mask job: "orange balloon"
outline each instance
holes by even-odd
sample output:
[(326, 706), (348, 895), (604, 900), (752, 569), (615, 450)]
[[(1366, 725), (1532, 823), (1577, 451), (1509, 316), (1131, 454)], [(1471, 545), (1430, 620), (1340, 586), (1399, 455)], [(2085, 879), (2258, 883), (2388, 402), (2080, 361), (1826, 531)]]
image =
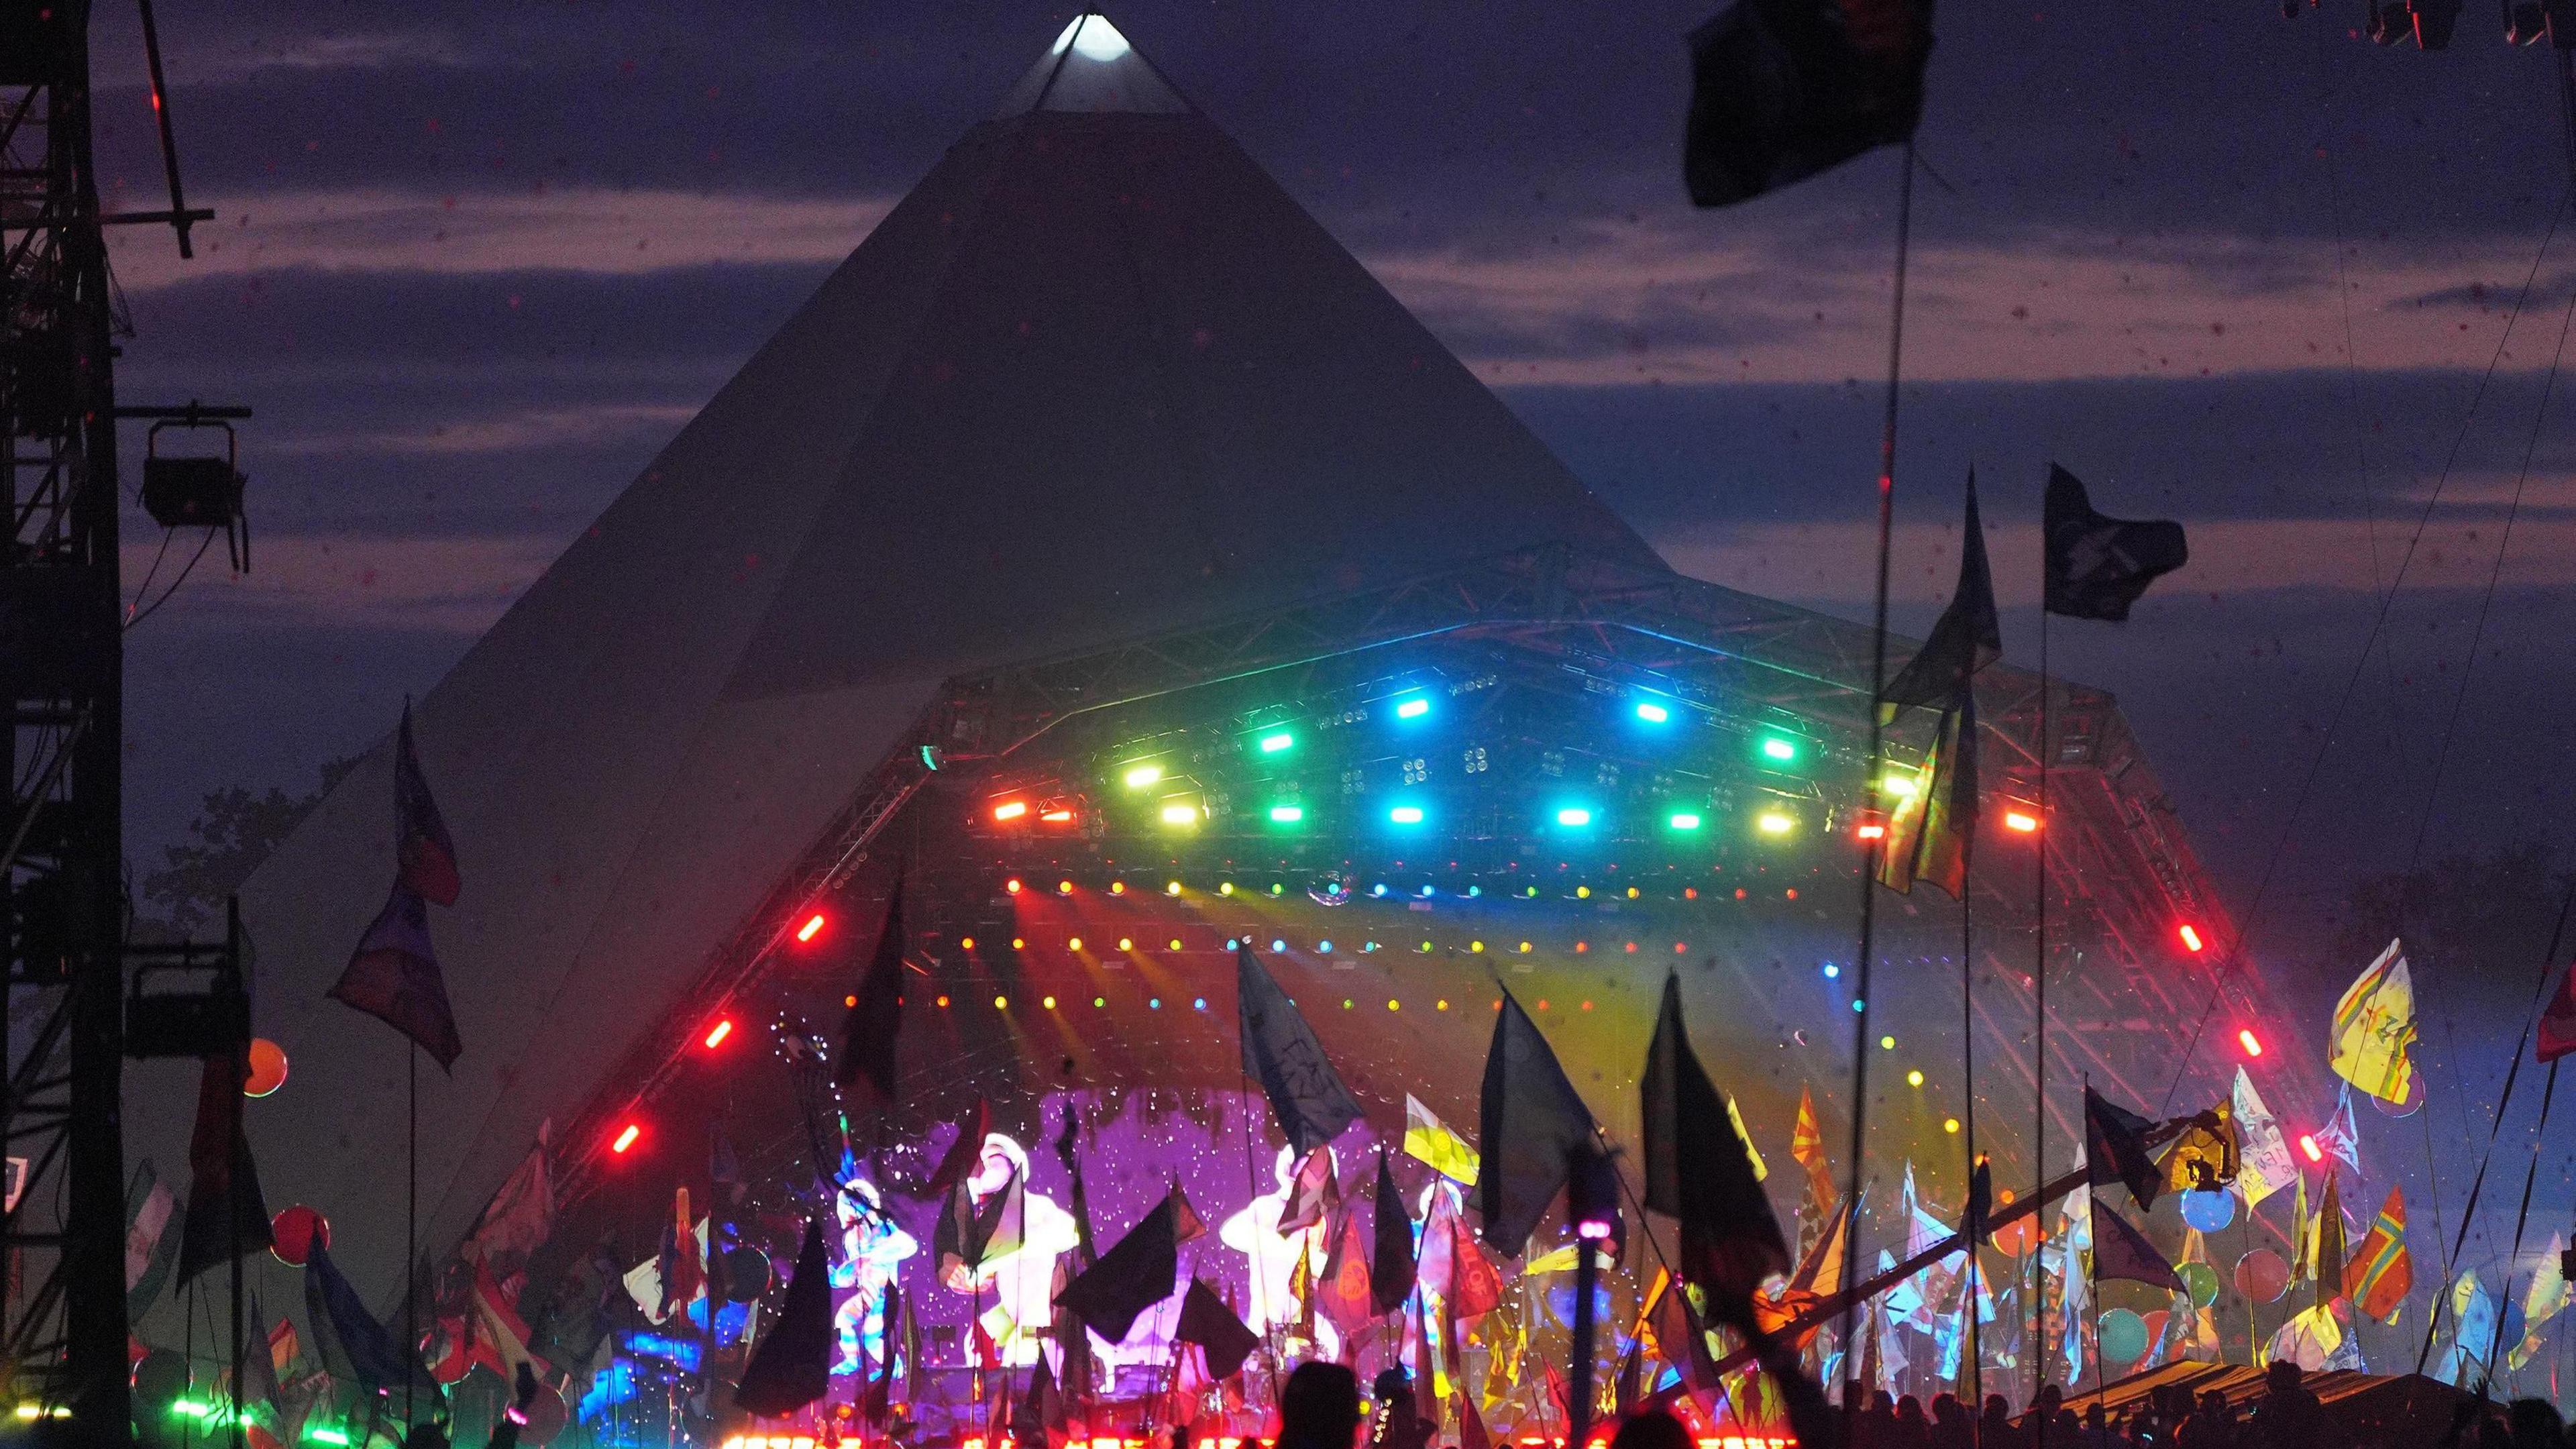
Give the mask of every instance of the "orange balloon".
[(289, 1072), (289, 1059), (279, 1044), (264, 1038), (255, 1038), (248, 1049), (248, 1073), (244, 1087), (245, 1096), (252, 1098), (262, 1098), (278, 1090), (286, 1082)]
[(1997, 1251), (2016, 1258), (2027, 1255), (2037, 1243), (2039, 1235), (2035, 1216), (2025, 1216), (1995, 1230), (1990, 1240)]

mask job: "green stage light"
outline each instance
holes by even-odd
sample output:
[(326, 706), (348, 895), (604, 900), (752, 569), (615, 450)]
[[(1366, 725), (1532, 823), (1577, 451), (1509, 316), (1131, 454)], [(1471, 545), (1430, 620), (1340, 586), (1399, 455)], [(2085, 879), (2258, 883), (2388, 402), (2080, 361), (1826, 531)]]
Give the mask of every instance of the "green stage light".
[(1261, 736), (1257, 743), (1260, 754), (1276, 754), (1284, 752), (1292, 748), (1295, 742), (1293, 734), (1286, 731), (1279, 731)]
[(1699, 814), (1688, 812), (1674, 812), (1669, 817), (1668, 823), (1670, 828), (1676, 831), (1695, 831), (1701, 828), (1703, 821)]
[(1275, 823), (1297, 823), (1303, 821), (1304, 813), (1302, 806), (1290, 804), (1275, 805), (1269, 809), (1268, 818)]
[(1556, 813), (1556, 820), (1559, 825), (1569, 827), (1588, 827), (1593, 821), (1593, 813), (1588, 809), (1576, 807), (1559, 809)]
[(1781, 764), (1792, 763), (1798, 758), (1800, 752), (1797, 742), (1781, 736), (1768, 736), (1763, 739), (1760, 746), (1761, 754), (1766, 760)]
[(1159, 764), (1144, 763), (1127, 768), (1122, 777), (1124, 784), (1131, 789), (1143, 789), (1158, 783), (1164, 774)]
[(1427, 698), (1415, 697), (1403, 701), (1396, 707), (1396, 714), (1399, 719), (1408, 720), (1419, 718), (1429, 714), (1431, 704)]

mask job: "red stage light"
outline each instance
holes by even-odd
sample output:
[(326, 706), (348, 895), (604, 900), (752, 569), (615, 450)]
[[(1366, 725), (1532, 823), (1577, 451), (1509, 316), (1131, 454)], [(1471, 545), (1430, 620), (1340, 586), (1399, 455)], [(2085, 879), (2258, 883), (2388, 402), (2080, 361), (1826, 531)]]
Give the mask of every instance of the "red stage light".
[(1074, 818), (1073, 812), (1068, 809), (1058, 809), (1045, 812), (1039, 817), (1044, 823), (1059, 824), (1070, 823)]
[(1023, 889), (1023, 882), (1017, 878), (1009, 878), (1005, 886), (1007, 893), (1015, 895), (1020, 893)]
[(2260, 1040), (2250, 1028), (2239, 1030), (2238, 1037), (2241, 1046), (2249, 1057), (2260, 1058), (2265, 1050)]
[(717, 1021), (703, 1039), (703, 1046), (711, 1050), (717, 1048), (729, 1037), (733, 1030), (733, 1022), (728, 1018)]
[(1878, 840), (1884, 838), (1886, 832), (1884, 825), (1875, 823), (1866, 823), (1859, 826), (1856, 833), (1858, 838), (1862, 840)]
[(810, 943), (823, 929), (826, 924), (826, 917), (822, 912), (815, 912), (796, 930), (795, 937), (799, 943)]
[(624, 1155), (640, 1137), (641, 1131), (640, 1124), (629, 1122), (622, 1129), (611, 1145), (611, 1152)]
[(2313, 1136), (2302, 1134), (2298, 1140), (2298, 1144), (2303, 1154), (2313, 1163), (2323, 1162), (2324, 1153)]
[(2039, 822), (2036, 817), (2021, 811), (2008, 811), (2004, 817), (2004, 823), (2008, 829), (2021, 833), (2029, 833), (2037, 831)]
[(2178, 934), (2185, 947), (2193, 953), (2199, 953), (2204, 950), (2204, 941), (2194, 926), (2189, 923), (2183, 923), (2178, 928)]
[(1006, 822), (1024, 817), (1028, 813), (1029, 807), (1026, 801), (1014, 800), (997, 804), (992, 811), (992, 818), (997, 822)]

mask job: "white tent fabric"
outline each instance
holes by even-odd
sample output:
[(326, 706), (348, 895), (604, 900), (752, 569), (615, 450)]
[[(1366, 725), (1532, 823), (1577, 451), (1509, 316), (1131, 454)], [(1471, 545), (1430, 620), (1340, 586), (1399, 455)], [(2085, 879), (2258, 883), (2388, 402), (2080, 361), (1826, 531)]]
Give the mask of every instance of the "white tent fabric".
[[(1649, 568), (1661, 562), (1253, 161), (1094, 17), (1068, 30), (1031, 97), (969, 133), (417, 707), (419, 752), (457, 843), (465, 892), (431, 921), (466, 1050), (451, 1079), (426, 1064), (420, 1082), (420, 1203), (424, 1250), (453, 1245), (551, 1117), (568, 1119), (840, 808), (945, 677), (1556, 540)], [(290, 1084), (252, 1113), (252, 1135), (271, 1206), (305, 1202), (330, 1218), (334, 1258), (379, 1310), (399, 1297), (404, 1194), (405, 1050), (401, 1037), (325, 997), (393, 873), (389, 745), (351, 773), (251, 881), (242, 902), (258, 954), (256, 1025), (292, 1055)], [(144, 1064), (130, 1075), (129, 1153), (182, 1163), (193, 1078), (171, 1064)]]

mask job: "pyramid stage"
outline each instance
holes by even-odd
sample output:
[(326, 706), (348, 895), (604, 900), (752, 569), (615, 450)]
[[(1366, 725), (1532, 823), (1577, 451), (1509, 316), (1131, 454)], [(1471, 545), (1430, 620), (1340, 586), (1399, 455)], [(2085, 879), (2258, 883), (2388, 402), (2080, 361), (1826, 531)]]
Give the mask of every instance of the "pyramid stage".
[[(500, 1273), (573, 1424), (602, 1443), (716, 1435), (720, 1390), (818, 1213), (858, 1255), (836, 1292), (862, 1364), (908, 1355), (892, 1395), (924, 1438), (968, 1438), (1061, 1347), (1040, 1314), (1080, 1165), (1088, 1220), (1104, 1249), (1179, 1182), (1211, 1229), (1180, 1256), (1270, 1342), (1202, 1411), (1258, 1415), (1285, 1360), (1348, 1342), (1368, 1371), (1404, 1352), (1394, 1327), (1307, 1322), (1329, 1243), (1301, 1269), (1275, 1232), (1283, 1137), (1241, 1071), (1234, 952), (1248, 942), (1312, 1025), (1367, 1114), (1335, 1144), (1338, 1185), (1359, 1216), (1382, 1149), (1415, 1217), (1451, 1190), (1400, 1145), (1411, 1107), (1475, 1139), (1476, 1086), (1501, 995), (1527, 1007), (1614, 1140), (1634, 1143), (1637, 1075), (1664, 978), (1678, 971), (1703, 1058), (1739, 1104), (1788, 1220), (1800, 1173), (1779, 1171), (1801, 1089), (1812, 1088), (1830, 1144), (1845, 1132), (1873, 640), (1868, 629), (1675, 573), (1199, 109), (1097, 16), (1075, 22), (989, 122), (973, 128), (417, 707), (419, 751), (454, 835), (465, 891), (432, 925), (466, 1052), (419, 1079), (419, 1225), (433, 1283), (545, 1133), (550, 1235)], [(2213, 992), (2226, 1030), (2271, 1020), (2260, 978), (2185, 948), (2179, 929), (2232, 940), (2214, 890), (2111, 697), (2081, 686), (2039, 678), (2001, 665), (1979, 676), (1989, 822), (1973, 886), (1981, 1138), (2004, 1184), (2031, 1180), (2033, 879), (2049, 855), (2051, 1010), (2048, 1074), (2061, 1102), (2078, 1076), (2151, 1105)], [(259, 1028), (292, 1055), (292, 1084), (250, 1122), (269, 1203), (316, 1207), (360, 1296), (400, 1321), (408, 1066), (393, 1034), (326, 998), (390, 870), (391, 741), (344, 780), (248, 885), (242, 905), (260, 949)], [(1963, 1199), (1960, 911), (1922, 890), (1882, 901), (1871, 1163), (1876, 1213), (1910, 1160), (1928, 1202)], [(1022, 1281), (941, 1281), (936, 1202), (911, 1198), (981, 1102), (997, 1139), (978, 1172), (1015, 1175), (1034, 1203)], [(1502, 1431), (1544, 1432), (1551, 1409), (1537, 1359), (1561, 1352), (1572, 1274), (1546, 1271), (1553, 1221), (1520, 1261), (1494, 1249), (1512, 1291), (1459, 1357)], [(879, 1112), (838, 1093), (829, 1057), (900, 874), (906, 965), (898, 1103)], [(652, 1267), (682, 1189), (764, 1309), (662, 1319)], [(1102, 1397), (1141, 1403), (1171, 1387), (1174, 1298), (1096, 1352)], [(1602, 1317), (1623, 1342), (1653, 1250), (1635, 1234)], [(184, 1161), (184, 1108), (135, 1114), (134, 1151)], [(1921, 763), (1929, 717), (1892, 731), (1893, 771)], [(906, 1306), (893, 1323), (846, 1305), (891, 1282)], [(2062, 1171), (2081, 1126), (2053, 1116), (2048, 1155)], [(836, 1210), (833, 1188), (858, 1178), (883, 1208)], [(823, 1419), (865, 1387), (865, 1370), (838, 1378)]]

